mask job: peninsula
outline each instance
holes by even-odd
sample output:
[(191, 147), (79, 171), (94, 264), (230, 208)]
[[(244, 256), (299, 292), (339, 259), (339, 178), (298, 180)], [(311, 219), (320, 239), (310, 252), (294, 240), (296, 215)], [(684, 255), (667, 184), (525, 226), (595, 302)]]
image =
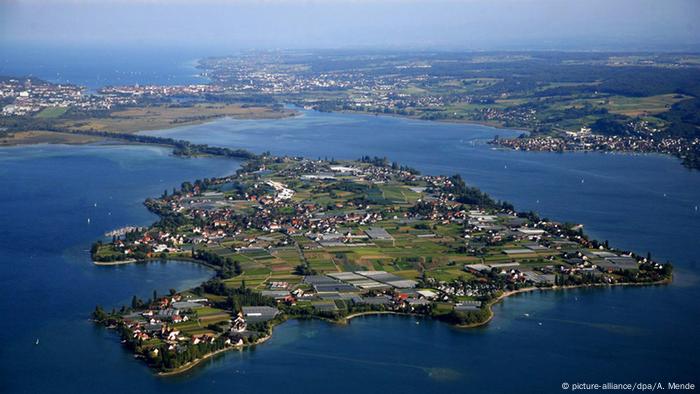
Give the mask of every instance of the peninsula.
[[(219, 117), (250, 118), (278, 118), (292, 115), (296, 112), (283, 107), (285, 103), (318, 110), (391, 115), (417, 119), (475, 123), (526, 131), (520, 138), (499, 138), (491, 142), (496, 146), (517, 150), (562, 152), (577, 151), (660, 153), (676, 156), (687, 168), (700, 169), (700, 55), (691, 53), (537, 52), (396, 52), (378, 53), (319, 51), (252, 51), (229, 56), (199, 59), (198, 68), (210, 83), (183, 85), (149, 85), (105, 86), (90, 94), (82, 87), (67, 84), (54, 84), (34, 78), (0, 77), (0, 145), (46, 142), (83, 143), (105, 138), (117, 138), (116, 134), (168, 128), (209, 121)], [(106, 132), (97, 137), (93, 132)]]
[(96, 264), (116, 264), (155, 260), (187, 260), (205, 264), (216, 272), (211, 279), (192, 289), (171, 289), (168, 295), (153, 294), (147, 301), (134, 296), (132, 303), (109, 311), (98, 305), (92, 315), (97, 323), (116, 329), (126, 346), (158, 373), (168, 375), (179, 373), (220, 352), (259, 344), (271, 336), (273, 327), (291, 318), (318, 318), (341, 323), (362, 314), (393, 313), (427, 317), (465, 328), (486, 324), (492, 317), (491, 305), (505, 297), (523, 291), (588, 286), (667, 283), (672, 277), (672, 266), (632, 252), (614, 249), (605, 241), (592, 240), (583, 233), (582, 226), (552, 221), (531, 212), (516, 212), (510, 203), (496, 201), (476, 188), (467, 185), (460, 176), (428, 176), (383, 158), (366, 156), (354, 161), (317, 160), (250, 154), (235, 175), (183, 183), (181, 187), (145, 201), (146, 207), (160, 217), (150, 228), (132, 227), (116, 230), (92, 246), (91, 255)]

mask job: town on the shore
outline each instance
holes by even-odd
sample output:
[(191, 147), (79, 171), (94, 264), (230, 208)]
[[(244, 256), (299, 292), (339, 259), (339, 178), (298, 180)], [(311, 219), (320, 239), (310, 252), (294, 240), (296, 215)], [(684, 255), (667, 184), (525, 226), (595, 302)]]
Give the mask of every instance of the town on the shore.
[(699, 165), (697, 152), (700, 152), (700, 138), (689, 139), (678, 137), (665, 137), (656, 135), (652, 133), (644, 135), (637, 134), (624, 136), (614, 135), (604, 135), (592, 133), (590, 128), (584, 127), (577, 131), (561, 131), (552, 135), (534, 136), (523, 135), (518, 138), (495, 138), (489, 143), (495, 146), (517, 150), (538, 152), (619, 152), (642, 153), (655, 153), (666, 154), (678, 157), (687, 167), (695, 168)]
[[(497, 139), (492, 142), (501, 147), (532, 151), (584, 151), (660, 153), (676, 156), (689, 168), (700, 168), (700, 57), (688, 54), (532, 53), (420, 53), (404, 52), (383, 54), (253, 51), (230, 56), (199, 59), (196, 72), (208, 81), (200, 84), (103, 86), (93, 91), (70, 84), (54, 84), (34, 78), (0, 77), (0, 136), (30, 131), (87, 133), (92, 119), (109, 117), (120, 110), (158, 106), (183, 108), (204, 104), (236, 104), (278, 107), (287, 104), (323, 111), (341, 111), (404, 116), (419, 119), (477, 123), (527, 131), (519, 138)], [(200, 114), (195, 111), (183, 119), (174, 119), (174, 125), (217, 116), (229, 116), (227, 112)]]
[(672, 265), (654, 260), (652, 256), (619, 250), (584, 235), (581, 225), (552, 221), (531, 212), (516, 212), (510, 203), (496, 201), (477, 189), (466, 184), (460, 176), (429, 176), (381, 157), (363, 157), (352, 162), (257, 155), (245, 162), (235, 175), (187, 182), (144, 203), (160, 219), (151, 226), (116, 229), (94, 244), (90, 252), (96, 264), (120, 264), (158, 260), (185, 260), (204, 264), (214, 270), (213, 278), (192, 289), (171, 289), (167, 295), (154, 292), (147, 300), (134, 296), (130, 304), (116, 307), (97, 306), (92, 316), (98, 323), (118, 330), (124, 344), (158, 373), (176, 374), (217, 353), (259, 344), (271, 336), (273, 327), (291, 318), (318, 318), (338, 323), (368, 313), (395, 313), (438, 319), (462, 328), (486, 324), (492, 317), (491, 305), (508, 295), (523, 291), (588, 286), (667, 283), (672, 277)]

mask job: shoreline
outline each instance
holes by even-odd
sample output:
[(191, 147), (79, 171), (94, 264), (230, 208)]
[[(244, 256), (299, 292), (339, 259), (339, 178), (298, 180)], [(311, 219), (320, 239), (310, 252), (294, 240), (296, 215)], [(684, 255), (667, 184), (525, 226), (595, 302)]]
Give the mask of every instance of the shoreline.
[[(525, 133), (532, 133), (528, 128), (508, 127), (501, 124), (482, 121), (459, 119), (423, 119), (409, 115), (391, 114), (385, 114), (345, 110), (333, 111), (323, 111), (292, 108), (286, 116), (253, 117), (241, 117), (229, 115), (211, 116), (205, 119), (199, 119), (175, 124), (165, 128), (146, 128), (135, 131), (114, 131), (118, 133), (139, 134), (146, 132), (175, 130), (182, 127), (187, 127), (211, 123), (223, 119), (250, 120), (280, 120), (302, 116), (304, 111), (315, 111), (321, 113), (332, 113), (365, 116), (379, 116), (426, 122), (431, 122), (447, 124), (457, 124), (476, 125), (501, 130)], [(44, 134), (44, 138), (29, 140), (20, 138), (14, 141), (8, 137), (0, 143), (0, 147), (26, 146), (44, 144), (86, 145), (114, 140), (108, 136), (102, 137), (92, 137), (94, 140), (78, 141), (70, 141), (69, 139), (82, 134), (74, 134), (69, 132), (38, 130), (36, 131), (17, 131), (12, 134), (33, 133), (39, 133)], [(64, 141), (58, 141), (53, 136), (67, 139)], [(145, 144), (149, 145), (160, 146), (157, 144)], [(139, 145), (141, 143), (132, 143)]]
[[(107, 136), (102, 137), (92, 136), (88, 136), (78, 133), (74, 133), (66, 131), (34, 130), (12, 131), (12, 136), (0, 138), (0, 148), (7, 147), (39, 145), (42, 144), (54, 144), (77, 145), (75, 146), (94, 144), (118, 139)], [(285, 109), (281, 111), (272, 111), (271, 114), (279, 114), (275, 116), (270, 115), (256, 116), (237, 115), (231, 114), (211, 115), (202, 119), (196, 119), (185, 121), (175, 124), (171, 124), (167, 127), (163, 128), (159, 127), (151, 128), (147, 127), (136, 130), (130, 130), (112, 131), (116, 133), (124, 133), (137, 135), (144, 132), (168, 130), (199, 125), (214, 122), (218, 120), (227, 118), (241, 120), (280, 120), (299, 116), (300, 112), (296, 109)], [(159, 146), (156, 144), (145, 144), (126, 141), (123, 143), (130, 143), (140, 145), (150, 145)], [(148, 107), (131, 107), (133, 108), (146, 108)]]
[[(170, 146), (126, 141), (107, 136), (101, 137), (88, 136), (77, 133), (54, 131), (36, 130), (38, 131), (18, 131), (13, 134), (30, 133), (30, 138), (21, 137), (16, 140), (12, 138), (6, 138), (0, 141), (0, 148), (28, 146), (45, 144), (56, 145), (60, 144), (78, 146), (115, 141), (119, 144), (150, 145), (170, 148)], [(502, 124), (483, 121), (460, 119), (422, 119), (411, 115), (390, 114), (345, 110), (331, 111), (320, 111), (311, 109), (307, 111), (364, 116), (374, 116), (396, 118), (417, 121), (457, 125), (461, 124), (474, 125), (523, 134), (530, 135), (532, 130), (520, 127), (510, 127)], [(135, 131), (122, 131), (125, 133), (137, 135), (144, 133), (156, 131), (169, 131), (176, 130), (182, 127), (187, 127), (211, 123), (223, 119), (252, 120), (279, 120), (303, 116), (303, 112), (308, 110), (295, 108), (285, 109), (292, 111), (283, 116), (255, 117), (256, 116), (242, 117), (229, 115), (211, 116), (205, 119), (199, 119), (175, 124), (165, 128), (147, 128)], [(671, 153), (652, 151), (648, 152), (629, 150), (607, 150), (585, 149), (581, 150), (567, 149), (562, 151), (544, 150), (524, 150), (496, 144), (489, 143), (494, 149), (506, 151), (539, 152), (559, 153), (564, 154), (581, 152), (582, 153), (614, 153), (638, 155), (655, 155), (664, 156), (678, 160), (684, 168), (683, 158)], [(31, 133), (40, 134), (43, 136), (36, 138), (31, 138)]]
[(167, 258), (155, 257), (154, 258), (138, 259), (121, 260), (110, 262), (101, 262), (93, 260), (93, 264), (97, 266), (118, 266), (123, 265), (143, 263), (162, 262), (188, 262), (204, 266), (217, 272), (218, 268), (201, 260), (195, 259), (190, 257), (178, 256), (168, 256)]
[(220, 354), (233, 350), (244, 350), (250, 347), (264, 343), (272, 337), (272, 333), (271, 332), (264, 337), (257, 340), (253, 343), (240, 346), (232, 345), (207, 354), (201, 357), (172, 370), (157, 372), (156, 375), (163, 377), (173, 376), (181, 374), (190, 370), (197, 366), (203, 362)]
[(131, 260), (121, 260), (109, 262), (105, 262), (95, 261), (93, 259), (93, 264), (99, 266), (114, 266), (125, 265), (139, 262), (139, 260), (133, 259)]
[[(599, 288), (621, 286), (646, 286), (667, 285), (672, 283), (673, 277), (659, 281), (646, 283), (625, 283), (607, 284), (603, 283), (597, 284), (571, 285), (563, 286), (541, 287), (531, 287), (504, 292), (498, 297), (487, 304), (489, 312), (489, 316), (485, 321), (466, 325), (459, 325), (442, 322), (449, 326), (459, 329), (468, 329), (481, 327), (486, 325), (491, 322), (495, 315), (492, 307), (509, 297), (519, 294), (533, 292), (538, 290), (543, 291), (556, 290), (558, 291), (571, 289), (590, 288)], [(274, 329), (291, 318), (286, 318), (270, 327), (270, 330), (267, 335), (250, 344), (239, 346), (232, 345), (207, 354), (195, 360), (189, 362), (173, 370), (155, 372), (155, 375), (162, 377), (175, 376), (190, 370), (197, 366), (206, 360), (231, 350), (243, 350), (266, 342), (272, 338)], [(394, 311), (367, 311), (355, 313), (345, 316), (338, 320), (334, 320), (323, 318), (317, 318), (333, 324), (349, 324), (350, 320), (359, 317), (377, 315), (393, 315), (411, 317), (409, 316), (428, 318), (439, 321), (439, 319), (428, 316), (406, 312)], [(290, 319), (300, 319), (295, 316)]]
[(489, 311), (489, 316), (486, 320), (482, 322), (464, 325), (452, 325), (455, 327), (464, 329), (480, 327), (486, 325), (492, 320), (495, 315), (493, 310), (493, 306), (499, 303), (507, 298), (515, 295), (537, 291), (550, 291), (554, 290), (559, 291), (563, 290), (589, 288), (600, 288), (622, 286), (648, 286), (667, 285), (673, 282), (673, 277), (659, 281), (644, 283), (627, 282), (611, 284), (600, 283), (576, 285), (557, 286), (545, 287), (531, 287), (515, 290), (503, 292), (500, 296), (493, 300), (487, 303), (487, 307)]
[(485, 121), (452, 118), (436, 119), (422, 119), (416, 116), (386, 113), (377, 113), (361, 111), (343, 110), (339, 110), (337, 111), (323, 111), (329, 113), (353, 114), (357, 115), (374, 116), (381, 116), (427, 122), (433, 122), (447, 124), (462, 124), (483, 126), (501, 130), (521, 132), (530, 134), (533, 130), (521, 127), (509, 127), (496, 122), (492, 123)]
[[(529, 287), (516, 290), (502, 292), (499, 296), (486, 302), (485, 308), (488, 308), (488, 316), (482, 321), (463, 325), (446, 322), (450, 326), (463, 329), (484, 326), (491, 322), (495, 314), (492, 306), (513, 295), (538, 290), (561, 290), (591, 287), (636, 286), (648, 286), (672, 283), (672, 277), (658, 281), (639, 283), (628, 282), (618, 283), (595, 283), (575, 285), (542, 287)], [(279, 322), (272, 325), (268, 334), (252, 343), (241, 346), (231, 345), (203, 355), (199, 358), (188, 362), (172, 370), (157, 372), (158, 376), (168, 376), (177, 375), (193, 368), (205, 360), (232, 349), (243, 349), (263, 343), (272, 337), (274, 328), (283, 322)], [(139, 260), (133, 259), (109, 262), (103, 262), (93, 261), (93, 264), (100, 266), (115, 266), (141, 262), (168, 261), (185, 261), (203, 265), (216, 271), (218, 268), (209, 264), (204, 261), (185, 256), (168, 256), (166, 257), (153, 257)], [(347, 324), (354, 318), (362, 316), (391, 314), (396, 315), (430, 317), (436, 320), (444, 320), (439, 317), (415, 313), (398, 311), (365, 311), (350, 314), (336, 319), (331, 319), (315, 316), (314, 317), (335, 324)]]
[[(39, 130), (35, 131), (17, 131), (12, 134), (30, 133), (30, 138), (23, 136), (13, 142), (13, 138), (7, 138), (0, 140), (0, 148), (28, 146), (44, 144), (56, 145), (61, 144), (77, 146), (116, 141), (121, 144), (148, 145), (159, 146), (163, 145), (125, 141), (108, 137), (93, 137), (76, 133), (53, 131)], [(530, 135), (532, 130), (521, 127), (511, 127), (501, 124), (484, 121), (461, 119), (423, 119), (408, 115), (376, 113), (350, 110), (326, 111), (308, 110), (323, 113), (332, 113), (365, 116), (379, 116), (419, 121), (459, 125), (457, 124), (474, 125), (523, 134)], [(283, 116), (243, 117), (229, 115), (211, 116), (205, 119), (199, 119), (172, 125), (166, 128), (147, 128), (135, 131), (122, 131), (125, 133), (137, 135), (148, 132), (173, 131), (183, 127), (187, 127), (211, 123), (223, 119), (252, 120), (279, 120), (303, 116), (305, 109), (291, 108), (284, 109), (292, 111)], [(646, 152), (642, 151), (626, 150), (567, 149), (562, 151), (548, 150), (523, 150), (497, 144), (488, 143), (495, 149), (507, 151), (538, 152), (561, 153), (561, 154), (582, 152), (583, 153), (612, 153), (650, 155), (658, 155), (677, 159), (684, 168), (683, 158), (672, 153), (659, 152), (655, 151)], [(31, 138), (31, 133), (42, 133), (43, 137)], [(162, 147), (171, 148), (166, 145)]]
[(387, 314), (392, 315), (415, 316), (421, 316), (419, 315), (415, 315), (410, 313), (393, 311), (368, 311), (364, 312), (359, 312), (348, 315), (342, 318), (338, 323), (343, 324), (347, 324), (351, 320), (358, 317), (368, 316), (375, 315), (383, 315)]

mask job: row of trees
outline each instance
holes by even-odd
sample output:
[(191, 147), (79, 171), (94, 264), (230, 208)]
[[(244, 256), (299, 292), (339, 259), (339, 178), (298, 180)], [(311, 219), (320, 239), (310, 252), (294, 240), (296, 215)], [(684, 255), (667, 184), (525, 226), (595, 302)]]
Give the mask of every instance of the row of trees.
[(490, 312), (487, 307), (486, 307), (473, 310), (461, 311), (454, 310), (449, 313), (442, 315), (437, 316), (442, 320), (451, 324), (460, 325), (467, 325), (483, 323), (487, 321), (490, 316)]
[(514, 208), (511, 203), (503, 202), (498, 202), (493, 199), (487, 194), (475, 187), (467, 186), (465, 182), (459, 174), (457, 174), (449, 178), (452, 185), (445, 188), (445, 191), (454, 195), (456, 201), (464, 204), (477, 205), (483, 207), (514, 210)]

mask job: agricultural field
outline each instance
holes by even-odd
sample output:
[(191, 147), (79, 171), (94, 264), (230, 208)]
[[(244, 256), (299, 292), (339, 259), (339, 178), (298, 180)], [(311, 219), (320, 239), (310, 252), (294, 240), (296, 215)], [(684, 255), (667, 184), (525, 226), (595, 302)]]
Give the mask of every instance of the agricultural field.
[(669, 110), (671, 106), (681, 101), (692, 98), (690, 96), (679, 94), (665, 94), (645, 97), (633, 97), (615, 96), (608, 98), (606, 106), (611, 113), (619, 114), (634, 117), (642, 117), (655, 115)]
[(49, 119), (53, 118), (57, 118), (65, 114), (68, 109), (67, 107), (46, 107), (35, 115), (36, 118)]

